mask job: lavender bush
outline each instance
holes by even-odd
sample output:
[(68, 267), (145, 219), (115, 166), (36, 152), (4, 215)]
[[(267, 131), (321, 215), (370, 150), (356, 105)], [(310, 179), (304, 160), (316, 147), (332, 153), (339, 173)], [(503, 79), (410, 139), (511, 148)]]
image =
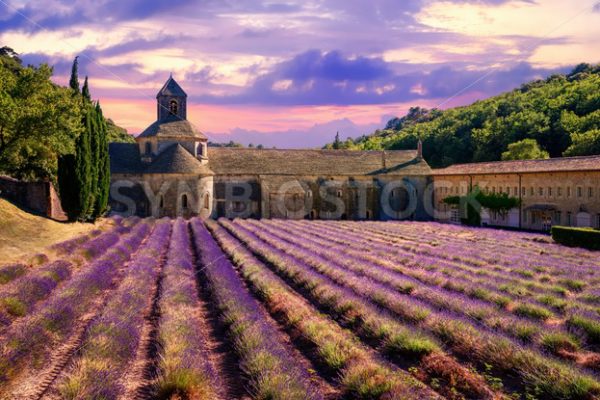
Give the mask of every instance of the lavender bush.
[(149, 311), (157, 278), (161, 265), (161, 256), (168, 245), (171, 223), (166, 220), (157, 222), (154, 230), (128, 263), (125, 276), (107, 304), (100, 317), (92, 323), (86, 336), (80, 356), (75, 366), (60, 382), (59, 389), (64, 399), (99, 398), (108, 400), (115, 399), (123, 395), (124, 389), (122, 377), (135, 357), (145, 316)]
[(175, 397), (206, 400), (218, 399), (221, 390), (219, 378), (208, 360), (206, 342), (206, 335), (198, 318), (199, 312), (198, 293), (196, 287), (195, 273), (187, 222), (178, 218), (173, 225), (173, 231), (164, 272), (162, 284), (163, 289), (160, 301), (161, 316), (159, 326), (160, 359), (159, 368), (160, 372), (156, 386), (156, 394), (159, 399), (170, 399)]
[(192, 222), (196, 248), (200, 256), (201, 273), (206, 279), (212, 295), (228, 326), (233, 343), (240, 358), (241, 366), (248, 378), (255, 398), (266, 399), (315, 399), (319, 398), (309, 383), (308, 374), (297, 366), (292, 356), (279, 342), (272, 340), (277, 334), (273, 326), (267, 323), (256, 301), (244, 287), (234, 268), (198, 218)]
[(68, 338), (76, 326), (77, 321), (87, 312), (93, 309), (93, 305), (103, 291), (111, 288), (114, 278), (118, 275), (120, 268), (140, 245), (151, 229), (148, 223), (142, 223), (135, 226), (129, 234), (123, 236), (119, 242), (95, 261), (85, 266), (83, 270), (59, 290), (55, 292), (38, 307), (37, 311), (22, 319), (19, 324), (14, 324), (8, 329), (0, 343), (0, 383), (11, 378), (26, 361), (37, 361), (32, 365), (43, 366), (50, 357), (54, 346)]

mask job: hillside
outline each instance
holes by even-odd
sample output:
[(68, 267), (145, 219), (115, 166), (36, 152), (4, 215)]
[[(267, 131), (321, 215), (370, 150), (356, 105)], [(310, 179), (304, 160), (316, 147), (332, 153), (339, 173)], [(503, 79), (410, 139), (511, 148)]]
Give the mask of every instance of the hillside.
[(424, 157), (434, 167), (442, 167), (457, 163), (462, 163), (500, 160), (508, 145), (526, 139), (533, 139), (552, 157), (600, 154), (600, 65), (581, 64), (567, 75), (553, 75), (544, 80), (530, 82), (515, 90), (461, 107), (444, 110), (428, 110), (416, 107), (411, 109), (407, 116), (390, 120), (384, 129), (360, 138), (326, 146), (331, 147), (369, 150), (388, 149), (415, 149), (419, 135), (423, 141)]
[(14, 261), (25, 261), (24, 256), (43, 252), (46, 247), (56, 242), (63, 241), (98, 228), (99, 224), (70, 223), (72, 224), (61, 223), (25, 212), (11, 203), (4, 199), (0, 198), (0, 252), (3, 264)]

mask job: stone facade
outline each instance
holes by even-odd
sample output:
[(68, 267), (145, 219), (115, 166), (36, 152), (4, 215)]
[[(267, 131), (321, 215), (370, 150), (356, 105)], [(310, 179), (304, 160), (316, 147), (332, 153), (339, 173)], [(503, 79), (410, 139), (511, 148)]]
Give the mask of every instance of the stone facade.
[(487, 212), (482, 214), (484, 224), (534, 230), (549, 230), (552, 225), (561, 225), (600, 228), (600, 156), (555, 159), (459, 165), (439, 170), (433, 170), (436, 209), (442, 212), (437, 216), (437, 220), (457, 222), (459, 216), (456, 207), (445, 205), (442, 200), (449, 196), (465, 195), (471, 187), (477, 186), (483, 191), (489, 193), (506, 193), (520, 200), (520, 206), (512, 210), (506, 215), (495, 214)]
[(186, 94), (171, 76), (157, 95), (157, 120), (136, 138), (136, 144), (115, 143), (110, 145), (111, 163), (111, 209), (116, 212), (158, 217), (167, 216), (243, 217), (248, 218), (401, 219), (428, 219), (423, 200), (430, 177), (431, 170), (421, 156), (420, 148), (416, 151), (389, 151), (295, 150), (225, 148), (208, 148), (206, 137), (186, 120)]

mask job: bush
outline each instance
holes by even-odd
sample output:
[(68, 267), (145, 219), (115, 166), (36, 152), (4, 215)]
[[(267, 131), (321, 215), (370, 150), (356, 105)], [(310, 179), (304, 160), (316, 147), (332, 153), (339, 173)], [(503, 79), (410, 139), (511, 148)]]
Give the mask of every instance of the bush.
[(596, 230), (591, 228), (578, 228), (558, 226), (553, 226), (551, 230), (552, 237), (555, 242), (568, 246), (575, 247), (581, 247), (593, 250), (600, 250), (600, 230)]

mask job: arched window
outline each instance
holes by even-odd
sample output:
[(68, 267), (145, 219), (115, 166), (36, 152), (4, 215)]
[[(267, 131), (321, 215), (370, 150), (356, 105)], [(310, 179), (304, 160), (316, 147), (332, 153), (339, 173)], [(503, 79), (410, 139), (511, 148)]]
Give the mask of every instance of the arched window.
[(204, 207), (205, 209), (209, 209), (210, 203), (210, 195), (208, 194), (206, 194), (204, 198)]
[(152, 146), (151, 142), (147, 141), (145, 144), (145, 153), (146, 155), (150, 155), (152, 152)]
[(160, 209), (164, 208), (164, 199), (162, 195), (161, 194), (159, 201), (159, 207)]
[(183, 194), (181, 198), (181, 204), (183, 209), (187, 209), (188, 207), (188, 198), (186, 194)]
[(177, 115), (178, 109), (178, 104), (176, 100), (171, 100), (169, 104), (169, 111), (171, 115)]

